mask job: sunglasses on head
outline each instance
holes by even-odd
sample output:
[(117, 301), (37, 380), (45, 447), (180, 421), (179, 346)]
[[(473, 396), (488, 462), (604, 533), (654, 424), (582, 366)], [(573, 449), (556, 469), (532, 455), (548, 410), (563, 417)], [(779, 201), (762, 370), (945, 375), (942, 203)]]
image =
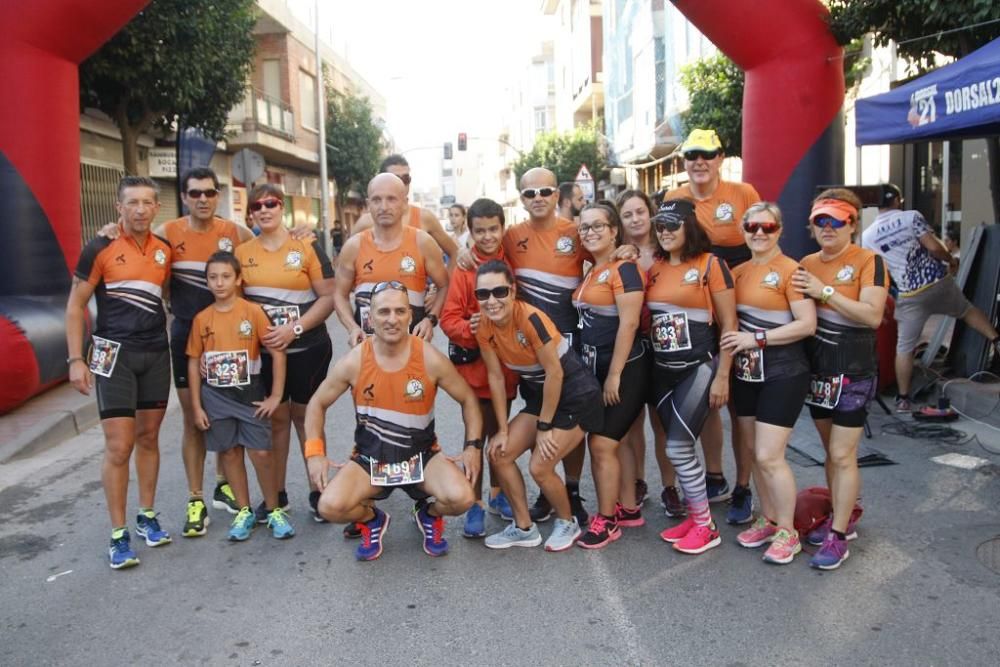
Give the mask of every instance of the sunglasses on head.
[(213, 188), (214, 189), (207, 189), (203, 190), (197, 189), (191, 189), (186, 192), (187, 197), (191, 199), (199, 199), (204, 196), (210, 199), (214, 198), (218, 195), (219, 191)]
[(719, 151), (693, 150), (683, 152), (684, 159), (688, 161), (695, 161), (701, 159), (708, 161), (715, 159), (719, 155)]
[(543, 187), (539, 188), (526, 188), (521, 191), (521, 195), (527, 199), (533, 199), (537, 196), (547, 197), (551, 196), (556, 192), (556, 188), (548, 187)]
[(497, 299), (503, 299), (508, 297), (511, 291), (511, 286), (498, 286), (491, 289), (485, 288), (478, 288), (474, 290), (474, 295), (477, 300), (483, 302), (488, 301), (491, 296)]
[(683, 226), (683, 221), (679, 220), (673, 220), (669, 221), (654, 221), (654, 227), (657, 233), (670, 232), (672, 233), (677, 231)]
[(832, 216), (822, 215), (813, 219), (812, 224), (817, 227), (820, 228), (832, 227), (834, 229), (839, 229), (845, 227), (849, 221), (841, 220)]
[(593, 232), (598, 234), (602, 233), (611, 226), (610, 223), (604, 222), (597, 222), (590, 224), (583, 224), (578, 227), (578, 233), (581, 237)]
[(281, 205), (281, 201), (275, 198), (267, 198), (251, 203), (248, 208), (252, 212), (259, 212), (262, 208), (273, 209)]
[(389, 281), (383, 281), (376, 283), (371, 293), (371, 297), (383, 291), (390, 289), (396, 290), (408, 294), (407, 288), (401, 282), (394, 280)]
[(743, 222), (743, 231), (750, 234), (755, 234), (759, 231), (769, 235), (777, 232), (780, 228), (780, 224), (776, 222)]

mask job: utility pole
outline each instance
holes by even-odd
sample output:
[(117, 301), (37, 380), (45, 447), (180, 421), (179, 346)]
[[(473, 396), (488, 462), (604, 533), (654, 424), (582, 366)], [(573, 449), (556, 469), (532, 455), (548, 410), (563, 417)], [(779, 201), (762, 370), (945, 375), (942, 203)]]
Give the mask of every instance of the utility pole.
[(328, 257), (332, 257), (332, 240), (329, 231), (329, 196), (328, 173), (325, 122), (325, 106), (326, 102), (325, 79), (323, 75), (319, 27), (319, 0), (314, 0), (314, 32), (315, 40), (314, 44), (317, 82), (316, 91), (319, 138), (320, 204), (319, 224), (321, 243)]

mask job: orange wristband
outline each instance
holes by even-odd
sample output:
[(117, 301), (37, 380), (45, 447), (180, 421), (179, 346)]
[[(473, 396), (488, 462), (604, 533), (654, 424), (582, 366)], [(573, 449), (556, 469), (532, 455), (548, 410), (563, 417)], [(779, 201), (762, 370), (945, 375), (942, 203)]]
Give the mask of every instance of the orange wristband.
[(325, 443), (323, 439), (319, 438), (310, 438), (305, 441), (304, 446), (304, 454), (307, 459), (314, 456), (324, 456), (325, 458), (326, 452)]

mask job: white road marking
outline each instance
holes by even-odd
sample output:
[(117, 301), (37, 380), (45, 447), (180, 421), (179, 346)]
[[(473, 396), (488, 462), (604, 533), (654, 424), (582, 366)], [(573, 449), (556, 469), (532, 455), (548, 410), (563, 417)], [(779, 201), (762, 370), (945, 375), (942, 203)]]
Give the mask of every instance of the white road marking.
[(73, 570), (66, 570), (68, 571), (61, 572), (57, 574), (47, 577), (46, 581), (50, 583), (54, 581), (58, 578), (73, 572)]
[(950, 453), (933, 457), (930, 460), (936, 463), (967, 470), (974, 470), (990, 463), (987, 459), (956, 453)]

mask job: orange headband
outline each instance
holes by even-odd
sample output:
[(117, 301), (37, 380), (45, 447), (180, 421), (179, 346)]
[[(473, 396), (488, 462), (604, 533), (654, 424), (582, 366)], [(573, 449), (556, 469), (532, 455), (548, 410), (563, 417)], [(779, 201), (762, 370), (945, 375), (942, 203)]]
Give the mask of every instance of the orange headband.
[(844, 201), (837, 199), (827, 198), (819, 200), (814, 203), (809, 217), (810, 221), (820, 215), (829, 215), (839, 220), (850, 222), (857, 220), (857, 209), (852, 205)]

